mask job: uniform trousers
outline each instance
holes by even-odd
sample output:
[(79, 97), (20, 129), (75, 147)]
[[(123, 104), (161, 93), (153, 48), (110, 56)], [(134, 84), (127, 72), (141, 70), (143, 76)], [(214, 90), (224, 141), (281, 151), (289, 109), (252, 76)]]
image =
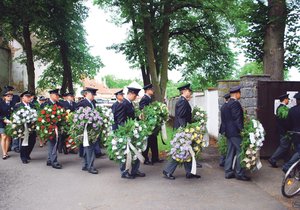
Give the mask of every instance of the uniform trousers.
[(22, 161), (28, 160), (30, 159), (30, 155), (33, 149), (36, 142), (36, 134), (34, 133), (30, 133), (28, 141), (28, 146), (22, 146), (23, 140), (24, 139), (20, 139), (21, 143), (20, 146), (21, 144), (20, 151), (20, 157)]
[[(169, 174), (173, 174), (176, 169), (178, 165), (178, 162), (172, 159), (170, 159), (167, 163), (165, 169), (163, 170)], [(192, 166), (192, 162), (184, 162), (184, 164), (183, 162), (186, 173), (191, 173)]]
[[(238, 176), (244, 176), (244, 171), (241, 166), (240, 164), (240, 160), (241, 146), (240, 146), (242, 141), (241, 137), (231, 137), (229, 138), (228, 139), (228, 148), (225, 163), (225, 168), (224, 166), (225, 172), (225, 174), (229, 174), (234, 172), (235, 169), (235, 174)], [(233, 170), (233, 165), (234, 157), (236, 156), (235, 166)]]

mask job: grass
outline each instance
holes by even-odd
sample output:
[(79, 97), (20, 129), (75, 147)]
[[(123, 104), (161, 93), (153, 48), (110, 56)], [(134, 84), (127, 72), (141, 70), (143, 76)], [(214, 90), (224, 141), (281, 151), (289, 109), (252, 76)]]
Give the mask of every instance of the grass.
[(170, 150), (170, 142), (173, 136), (173, 132), (174, 132), (172, 127), (168, 125), (166, 126), (167, 132), (167, 138), (168, 136), (167, 140), (164, 141), (166, 145), (163, 144), (161, 138), (162, 140), (161, 133), (159, 133), (158, 138), (157, 136), (158, 140), (158, 146), (159, 150), (161, 153), (165, 153), (165, 152)]

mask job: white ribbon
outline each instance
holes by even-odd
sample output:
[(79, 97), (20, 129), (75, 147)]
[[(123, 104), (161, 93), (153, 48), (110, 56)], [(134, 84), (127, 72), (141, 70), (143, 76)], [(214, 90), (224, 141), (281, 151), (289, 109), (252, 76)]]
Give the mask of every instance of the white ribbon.
[(166, 141), (168, 139), (167, 135), (166, 126), (164, 122), (161, 127), (162, 135), (163, 140)]
[(139, 152), (137, 150), (131, 143), (130, 140), (127, 140), (126, 155), (127, 155), (126, 160), (126, 169), (124, 170), (131, 170), (132, 155), (131, 150), (133, 151), (133, 152), (137, 157), (140, 161), (142, 163), (144, 163), (144, 159), (145, 160), (142, 154)]
[(90, 146), (89, 143), (88, 135), (87, 128), (88, 123), (86, 123), (85, 126), (83, 136), (83, 147), (87, 147)]
[(257, 157), (256, 164), (256, 169), (259, 170), (262, 168), (262, 164), (260, 160), (260, 150), (258, 150), (256, 154), (256, 159)]
[(192, 165), (191, 174), (197, 175), (196, 174), (197, 164), (196, 163), (195, 154), (191, 146), (188, 147), (190, 153), (192, 157)]
[(27, 125), (27, 123), (24, 123), (24, 138), (22, 142), (22, 146), (28, 146), (29, 136), (29, 131)]

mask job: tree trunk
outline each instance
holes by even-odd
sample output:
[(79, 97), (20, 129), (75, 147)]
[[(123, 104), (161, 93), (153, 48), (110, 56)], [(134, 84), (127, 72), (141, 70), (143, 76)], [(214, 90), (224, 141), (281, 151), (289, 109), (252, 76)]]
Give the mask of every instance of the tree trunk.
[(162, 97), (158, 79), (156, 66), (155, 61), (154, 52), (152, 35), (150, 18), (146, 8), (147, 2), (146, 0), (143, 0), (142, 5), (143, 18), (144, 32), (146, 45), (147, 59), (149, 68), (149, 72), (151, 76), (151, 80), (155, 90), (154, 100), (161, 101), (163, 101), (163, 97)]
[(144, 66), (146, 65), (140, 64), (141, 68), (140, 66), (141, 69), (143, 81), (144, 86), (145, 86), (151, 83), (149, 72), (147, 68)]
[(69, 53), (68, 55), (69, 48), (68, 50), (68, 45), (65, 41), (61, 41), (59, 44), (60, 48), (60, 52), (62, 60), (63, 68), (64, 69), (63, 74), (63, 80), (61, 90), (61, 94), (66, 93), (67, 88), (69, 92), (73, 92), (74, 93), (72, 77), (72, 71), (70, 63), (68, 57)]
[(269, 6), (268, 16), (269, 22), (266, 27), (266, 31), (264, 39), (264, 54), (263, 59), (264, 73), (270, 75), (272, 80), (284, 80), (284, 73), (283, 75), (284, 68), (284, 38), (285, 28), (287, 16), (287, 11), (286, 4), (285, 0), (268, 0), (268, 8)]
[(169, 44), (170, 24), (170, 20), (169, 16), (171, 12), (171, 6), (170, 1), (167, 0), (164, 5), (164, 9), (163, 13), (164, 17), (163, 19), (162, 38), (162, 47), (161, 60), (162, 64), (160, 81), (160, 85), (162, 97), (165, 97), (165, 93), (168, 79), (168, 63), (169, 65), (168, 58), (169, 60), (168, 54), (169, 56), (168, 49)]
[(23, 31), (24, 47), (25, 47), (24, 50), (26, 54), (26, 63), (28, 79), (28, 85), (27, 89), (34, 94), (35, 94), (35, 71), (33, 59), (32, 44), (30, 37), (29, 23), (24, 23), (23, 26)]

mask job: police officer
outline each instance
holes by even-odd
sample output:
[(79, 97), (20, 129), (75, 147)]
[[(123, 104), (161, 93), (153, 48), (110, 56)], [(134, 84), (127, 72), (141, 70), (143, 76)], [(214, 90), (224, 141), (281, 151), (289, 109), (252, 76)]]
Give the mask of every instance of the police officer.
[[(52, 139), (53, 140), (49, 139), (48, 142), (48, 155), (47, 166), (51, 166), (56, 169), (61, 169), (62, 167), (62, 165), (58, 162), (57, 157), (57, 148), (58, 142), (56, 142), (56, 138)], [(59, 89), (56, 89), (48, 91), (50, 95), (49, 100), (48, 100), (40, 106), (43, 108), (48, 105), (55, 105), (55, 104), (62, 107), (62, 105), (59, 101)]]
[[(175, 106), (175, 119), (174, 128), (177, 129), (180, 127), (184, 127), (188, 124), (186, 123), (191, 123), (192, 119), (192, 110), (190, 105), (188, 101), (191, 99), (192, 95), (192, 91), (189, 84), (183, 86), (178, 88), (178, 91), (179, 89), (181, 95)], [(164, 170), (163, 171), (165, 178), (172, 180), (176, 179), (173, 175), (173, 174), (176, 169), (178, 162), (172, 159), (170, 159), (167, 164)], [(196, 178), (201, 178), (201, 176), (199, 175), (195, 175), (191, 173), (192, 166), (192, 162), (185, 162), (184, 165), (186, 173), (186, 177), (187, 179)]]
[[(226, 109), (226, 104), (227, 106), (228, 101), (230, 98), (230, 94), (228, 93), (223, 96), (224, 100), (224, 104), (222, 105), (220, 110), (221, 112), (221, 123), (219, 131), (220, 134), (223, 135), (225, 134), (225, 129), (224, 116), (223, 117), (222, 113), (224, 114), (224, 109)], [(226, 156), (221, 155), (219, 165), (220, 167), (224, 167), (225, 163)]]
[(8, 158), (9, 157), (8, 153), (10, 142), (10, 137), (5, 134), (5, 128), (7, 123), (9, 123), (10, 116), (13, 108), (11, 101), (12, 101), (13, 95), (11, 92), (4, 88), (4, 89), (2, 92), (2, 99), (0, 102), (0, 135), (1, 139), (2, 155), (3, 155), (2, 159), (4, 160)]
[[(158, 129), (155, 129), (152, 135), (149, 136), (147, 141), (148, 141), (146, 150), (143, 153), (145, 160), (144, 164), (146, 165), (153, 164), (156, 162), (162, 162), (164, 161), (159, 159), (158, 146), (157, 141)], [(154, 85), (150, 84), (143, 87), (145, 94), (139, 103), (139, 108), (141, 111), (144, 107), (149, 105), (152, 101), (152, 96), (154, 95), (154, 91), (153, 86)], [(148, 152), (149, 152), (149, 148), (151, 149), (152, 157), (151, 162), (149, 161)]]
[(294, 97), (296, 100), (296, 106), (292, 107), (289, 111), (287, 119), (287, 130), (292, 132), (292, 142), (293, 142), (295, 146), (296, 152), (293, 156), (288, 162), (283, 165), (283, 169), (282, 170), (286, 173), (291, 166), (297, 161), (300, 159), (300, 114), (300, 92), (298, 92)]
[[(241, 143), (242, 141), (241, 132), (244, 127), (244, 121), (243, 110), (241, 105), (238, 100), (240, 99), (241, 95), (240, 88), (242, 87), (238, 86), (230, 88), (230, 95), (231, 97), (228, 102), (224, 110), (222, 110), (222, 115), (224, 116), (225, 134), (227, 138), (228, 145), (228, 149), (225, 162), (225, 178), (228, 179), (235, 178), (239, 180), (245, 181), (249, 181), (251, 179), (246, 176), (240, 164)], [(233, 170), (233, 162), (236, 155), (235, 166)]]
[(123, 110), (122, 102), (123, 104), (124, 96), (123, 89), (113, 94), (116, 96), (116, 100), (117, 100), (112, 106), (112, 111), (114, 118), (114, 124), (112, 125), (112, 129), (113, 131), (117, 129), (118, 127), (118, 126), (123, 122), (117, 121), (123, 119), (119, 116), (117, 115), (122, 114), (123, 114), (122, 108)]
[[(84, 162), (82, 169), (83, 171), (87, 171), (92, 174), (98, 174), (98, 170), (94, 168), (95, 152), (95, 143), (90, 143), (89, 141), (89, 146), (83, 146), (83, 157), (84, 159), (83, 164)], [(89, 108), (94, 109), (96, 108), (96, 104), (94, 100), (94, 96), (97, 95), (96, 93), (98, 89), (96, 89), (88, 87), (83, 91), (84, 99), (77, 103), (77, 109), (80, 107), (91, 107)]]
[[(24, 145), (24, 139), (20, 139), (21, 143), (20, 144), (20, 157), (23, 164), (27, 164), (31, 159), (30, 155), (33, 149), (36, 142), (36, 133), (34, 132), (30, 132), (29, 135), (28, 141), (28, 145)], [(36, 108), (30, 103), (32, 95), (29, 91), (26, 91), (20, 94), (21, 100), (21, 102), (16, 104), (14, 108), (15, 111), (21, 107), (25, 107)]]
[[(127, 120), (128, 119), (134, 119), (135, 117), (135, 112), (134, 107), (132, 103), (136, 98), (140, 90), (141, 89), (131, 87), (127, 87), (128, 89), (127, 97), (123, 99), (123, 103), (121, 103), (121, 108), (116, 110), (115, 114), (116, 118), (117, 118), (115, 122), (116, 126), (119, 126), (124, 124)], [(140, 165), (140, 161), (137, 159), (133, 165), (132, 163), (132, 169), (130, 173), (127, 169), (126, 171), (126, 164), (120, 164), (121, 178), (134, 179), (132, 178), (139, 177), (146, 177), (145, 173), (140, 172), (139, 169)]]
[(279, 115), (279, 110), (283, 108), (281, 107), (287, 107), (287, 106), (289, 102), (289, 94), (285, 94), (278, 97), (281, 103), (278, 107), (276, 111), (277, 131), (278, 129), (279, 134), (280, 144), (279, 146), (273, 154), (268, 161), (270, 163), (271, 167), (276, 168), (278, 167), (276, 163), (277, 160), (281, 158), (288, 153), (289, 150), (291, 145), (291, 141), (286, 137), (287, 127), (287, 121), (286, 119), (282, 119)]

